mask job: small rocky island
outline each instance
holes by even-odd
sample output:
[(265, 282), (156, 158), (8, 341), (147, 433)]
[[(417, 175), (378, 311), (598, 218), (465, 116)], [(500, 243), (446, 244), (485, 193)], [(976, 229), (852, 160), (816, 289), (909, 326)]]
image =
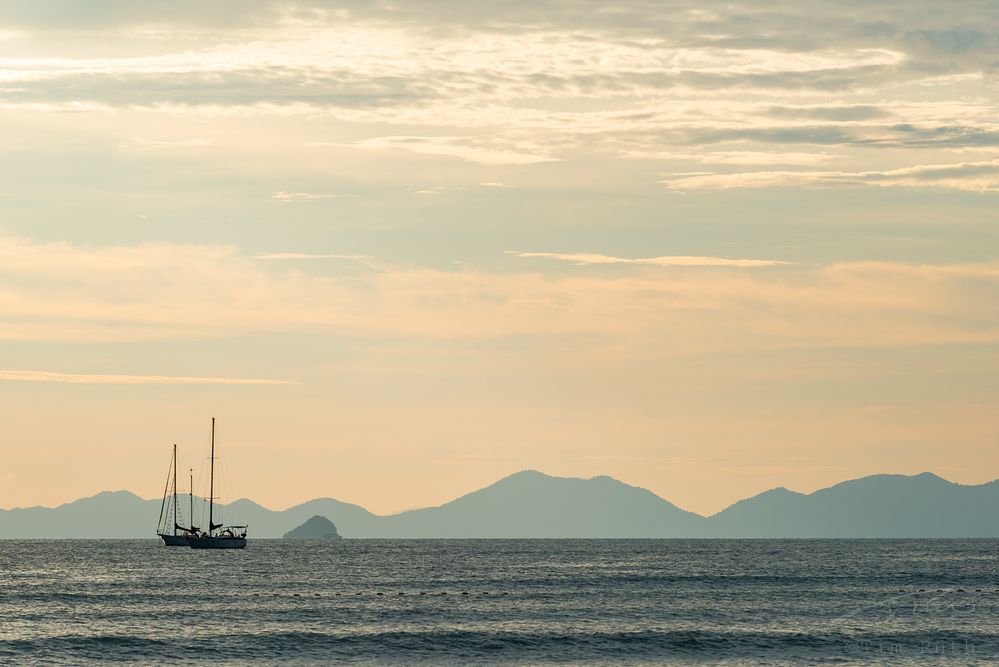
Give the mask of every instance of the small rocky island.
[(338, 532), (335, 525), (324, 516), (315, 515), (299, 526), (283, 535), (283, 539), (321, 539), (338, 540), (343, 538)]

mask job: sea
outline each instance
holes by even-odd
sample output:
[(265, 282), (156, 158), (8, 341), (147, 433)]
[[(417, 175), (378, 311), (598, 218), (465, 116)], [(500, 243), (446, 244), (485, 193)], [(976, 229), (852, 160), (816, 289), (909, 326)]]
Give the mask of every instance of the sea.
[(0, 540), (0, 664), (384, 664), (579, 665), (674, 664), (895, 664), (900, 665), (987, 664), (999, 661), (999, 540), (371, 540), (313, 541), (252, 540), (244, 551), (202, 551), (164, 546), (151, 540)]

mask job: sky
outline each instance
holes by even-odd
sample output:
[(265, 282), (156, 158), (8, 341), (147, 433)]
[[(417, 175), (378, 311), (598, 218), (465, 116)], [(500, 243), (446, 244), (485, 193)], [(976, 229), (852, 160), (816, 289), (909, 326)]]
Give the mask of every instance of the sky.
[(148, 498), (160, 496), (173, 442), (201, 490), (213, 415), (227, 481), (223, 501), (246, 496), (277, 510), (316, 497), (334, 497), (382, 513), (441, 503), (525, 468), (566, 476), (610, 475), (705, 515), (776, 485), (806, 492), (865, 474), (934, 472), (959, 483), (979, 483), (999, 477), (999, 9), (994, 1), (646, 1), (335, 2), (323, 0), (13, 0), (0, 7), (0, 507), (54, 505), (106, 490), (126, 489)]

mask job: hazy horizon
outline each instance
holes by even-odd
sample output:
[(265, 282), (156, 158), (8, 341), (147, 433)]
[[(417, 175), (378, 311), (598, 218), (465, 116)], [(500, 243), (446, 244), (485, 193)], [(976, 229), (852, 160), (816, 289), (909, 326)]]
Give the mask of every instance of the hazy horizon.
[(443, 503), (525, 468), (570, 477), (613, 476), (704, 516), (777, 485), (805, 493), (866, 474), (932, 472), (960, 484), (979, 484), (999, 477), (999, 228), (998, 6), (986, 1), (950, 6), (926, 1), (877, 3), (738, 1), (720, 7), (677, 1), (418, 3), (250, 0), (204, 3), (46, 0), (0, 7), (0, 507), (52, 506), (112, 488), (159, 497), (173, 443), (179, 444), (181, 487), (191, 466), (203, 484), (211, 417), (217, 417), (224, 500), (245, 497), (276, 508), (327, 495), (385, 514)]

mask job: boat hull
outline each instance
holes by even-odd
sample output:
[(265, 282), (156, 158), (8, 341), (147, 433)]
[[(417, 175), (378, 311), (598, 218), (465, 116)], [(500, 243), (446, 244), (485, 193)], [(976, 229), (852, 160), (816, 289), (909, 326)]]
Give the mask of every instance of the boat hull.
[(187, 537), (189, 547), (196, 549), (245, 549), (247, 541), (245, 537), (223, 537), (219, 536), (207, 537), (199, 537)]
[(181, 535), (159, 534), (159, 536), (163, 541), (165, 546), (189, 546), (189, 538), (185, 535)]

